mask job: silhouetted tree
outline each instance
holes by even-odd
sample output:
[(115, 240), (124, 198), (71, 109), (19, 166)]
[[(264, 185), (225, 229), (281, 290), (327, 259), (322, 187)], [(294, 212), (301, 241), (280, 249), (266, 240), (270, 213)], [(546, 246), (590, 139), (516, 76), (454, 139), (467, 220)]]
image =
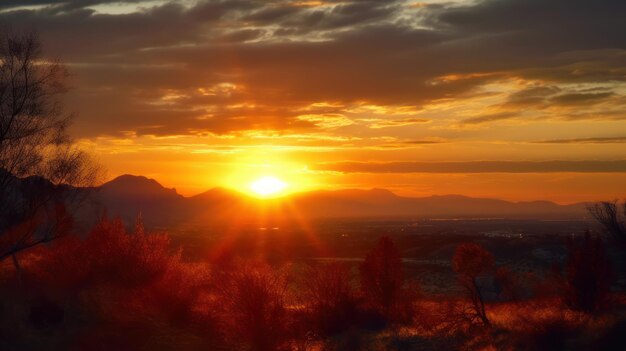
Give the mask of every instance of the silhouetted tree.
[(466, 243), (458, 246), (455, 252), (452, 263), (453, 269), (458, 275), (459, 281), (463, 287), (470, 302), (471, 310), (469, 313), (471, 319), (478, 320), (485, 326), (490, 326), (491, 324), (486, 314), (483, 294), (477, 280), (479, 276), (483, 275), (493, 269), (494, 265), (494, 259), (491, 253), (478, 244), (472, 243)]
[(358, 301), (353, 287), (351, 283), (350, 273), (347, 267), (340, 263), (331, 263), (309, 267), (303, 276), (302, 293), (303, 302), (307, 307), (307, 311), (311, 318), (316, 332), (323, 334), (330, 334), (342, 331), (347, 329), (357, 321), (357, 307)]
[(367, 301), (380, 310), (388, 319), (392, 315), (402, 293), (404, 280), (401, 257), (397, 248), (390, 237), (384, 235), (379, 241), (376, 247), (366, 255), (365, 260), (360, 266), (361, 290)]
[[(588, 211), (603, 227), (607, 232), (620, 239), (626, 239), (626, 229), (623, 218), (620, 213), (619, 204), (617, 200), (612, 201), (603, 201), (588, 205)], [(624, 202), (623, 207), (624, 216), (626, 214), (626, 202)]]
[(592, 237), (591, 232), (586, 232), (582, 243), (576, 243), (571, 238), (568, 247), (568, 255), (566, 265), (566, 287), (564, 299), (568, 306), (573, 309), (588, 312), (592, 312), (601, 308), (605, 302), (610, 289), (612, 274), (612, 270), (611, 265), (606, 253), (603, 241), (600, 237)]
[(66, 233), (59, 228), (67, 229), (67, 214), (64, 210), (70, 196), (76, 193), (67, 185), (80, 185), (89, 183), (95, 178), (96, 170), (83, 152), (77, 148), (66, 132), (71, 118), (63, 109), (60, 98), (65, 91), (63, 83), (67, 74), (64, 66), (55, 61), (46, 60), (41, 54), (41, 44), (34, 33), (14, 34), (5, 31), (0, 34), (0, 236), (3, 240), (0, 249), (0, 261), (11, 256), (18, 269), (17, 253), (42, 243), (48, 242)]
[(225, 274), (217, 284), (221, 291), (221, 303), (223, 308), (222, 319), (226, 337), (233, 346), (239, 345), (255, 351), (270, 351), (286, 349), (288, 345), (288, 316), (286, 304), (288, 289), (288, 280), (284, 272), (272, 270), (268, 265), (262, 264), (244, 263)]
[(618, 242), (623, 249), (626, 249), (626, 226), (624, 222), (624, 217), (626, 217), (626, 201), (622, 205), (623, 217), (620, 213), (619, 205), (617, 201), (604, 201), (588, 205), (587, 210), (592, 216), (603, 228), (610, 236)]

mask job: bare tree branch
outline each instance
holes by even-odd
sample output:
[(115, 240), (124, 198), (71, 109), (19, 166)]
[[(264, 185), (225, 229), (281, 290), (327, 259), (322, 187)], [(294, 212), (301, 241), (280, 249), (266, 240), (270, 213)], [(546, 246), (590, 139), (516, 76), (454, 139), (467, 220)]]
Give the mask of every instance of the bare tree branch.
[(71, 115), (64, 110), (61, 98), (66, 91), (65, 80), (68, 74), (64, 66), (57, 61), (43, 58), (40, 41), (34, 32), (16, 34), (8, 30), (0, 30), (0, 260), (11, 257), (17, 262), (16, 254), (32, 247), (52, 240), (68, 232), (71, 221), (66, 207), (77, 192), (72, 190), (74, 186), (93, 184), (99, 171), (85, 152), (79, 149), (66, 131), (71, 121)]

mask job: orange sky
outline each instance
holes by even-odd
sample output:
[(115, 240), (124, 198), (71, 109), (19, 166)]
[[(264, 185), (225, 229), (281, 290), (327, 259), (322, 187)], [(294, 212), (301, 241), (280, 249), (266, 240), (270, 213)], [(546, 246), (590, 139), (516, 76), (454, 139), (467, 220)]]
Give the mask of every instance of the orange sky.
[(110, 178), (125, 173), (146, 175), (189, 196), (217, 185), (245, 190), (253, 179), (270, 174), (289, 182), (288, 192), (323, 188), (387, 188), (404, 195), (459, 194), (518, 200), (548, 199), (564, 203), (626, 197), (626, 26), (624, 1), (608, 0), (579, 4), (568, 1), (510, 0), (460, 1), (360, 1), (340, 0), (307, 2), (291, 0), (257, 1), (54, 1), (28, 0), (0, 4), (0, 21), (16, 27), (35, 27), (41, 34), (46, 54), (61, 58), (72, 73), (66, 107), (78, 114), (72, 131), (82, 144), (97, 155)]

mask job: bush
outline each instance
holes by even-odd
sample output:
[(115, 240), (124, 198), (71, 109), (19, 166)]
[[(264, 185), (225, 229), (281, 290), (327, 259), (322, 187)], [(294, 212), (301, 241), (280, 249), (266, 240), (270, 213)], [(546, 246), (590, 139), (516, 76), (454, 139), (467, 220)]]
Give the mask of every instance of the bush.
[(112, 220), (103, 217), (84, 240), (77, 237), (68, 237), (58, 241), (56, 246), (44, 254), (38, 266), (45, 279), (53, 286), (76, 292), (84, 288), (100, 285), (112, 285), (127, 288), (142, 286), (154, 281), (164, 274), (170, 264), (179, 259), (179, 254), (171, 251), (169, 237), (165, 234), (128, 233), (120, 219)]
[(275, 271), (265, 264), (261, 263), (243, 263), (233, 270), (224, 273), (219, 279), (217, 285), (220, 290), (219, 303), (222, 309), (220, 318), (225, 337), (232, 347), (244, 346), (251, 350), (258, 351), (270, 351), (288, 349), (289, 335), (288, 331), (289, 317), (286, 303), (288, 296), (288, 280), (284, 271)]
[[(67, 237), (60, 240), (53, 246), (41, 251), (35, 266), (37, 270), (34, 278), (41, 283), (40, 298), (51, 300), (40, 307), (34, 304), (30, 318), (37, 323), (52, 323), (59, 314), (65, 315), (61, 330), (68, 329), (77, 334), (71, 340), (72, 345), (80, 349), (92, 349), (95, 344), (104, 349), (118, 349), (167, 348), (185, 344), (200, 345), (204, 348), (214, 344), (216, 325), (214, 315), (214, 307), (206, 296), (211, 294), (209, 267), (201, 263), (194, 264), (182, 261), (180, 250), (172, 250), (168, 235), (145, 233), (142, 226), (136, 226), (134, 232), (127, 232), (120, 220), (110, 220), (103, 218), (85, 238)], [(63, 312), (54, 311), (55, 306), (62, 306)]]
[(403, 292), (404, 277), (400, 254), (390, 237), (385, 236), (380, 239), (376, 247), (366, 255), (365, 260), (360, 266), (361, 290), (368, 304), (383, 315), (388, 320), (393, 319), (393, 315), (397, 312), (398, 303)]
[(340, 263), (329, 263), (310, 267), (305, 270), (301, 293), (303, 302), (306, 307), (306, 311), (310, 318), (310, 322), (317, 334), (328, 335), (344, 331), (358, 322), (358, 302), (356, 294), (352, 285), (349, 271), (347, 267)]
[(570, 311), (559, 303), (558, 299), (549, 299), (545, 301), (532, 301), (528, 303), (521, 303), (511, 306), (515, 309), (510, 313), (513, 314), (511, 324), (512, 334), (511, 341), (514, 345), (514, 349), (525, 350), (563, 350), (568, 349), (568, 342), (578, 337), (581, 333), (589, 328), (589, 318), (583, 314)]
[(610, 262), (606, 254), (603, 241), (600, 237), (592, 237), (590, 233), (586, 232), (582, 243), (578, 244), (572, 240), (568, 243), (568, 256), (566, 264), (566, 287), (564, 293), (564, 300), (571, 309), (590, 313), (598, 310), (604, 307), (610, 289), (612, 274), (612, 270)]

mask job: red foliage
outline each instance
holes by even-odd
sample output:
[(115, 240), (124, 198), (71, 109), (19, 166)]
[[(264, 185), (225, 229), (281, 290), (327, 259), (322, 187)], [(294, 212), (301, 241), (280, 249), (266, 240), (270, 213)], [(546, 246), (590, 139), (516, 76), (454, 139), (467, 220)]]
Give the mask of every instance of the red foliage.
[(494, 260), (492, 255), (480, 245), (473, 243), (466, 243), (458, 246), (455, 252), (452, 263), (454, 271), (463, 276), (474, 278), (485, 273), (492, 268), (494, 264)]
[(98, 323), (98, 328), (86, 328), (76, 340), (78, 349), (93, 349), (94, 345), (100, 345), (104, 349), (118, 349), (123, 346), (132, 349), (142, 348), (154, 342), (161, 347), (177, 341), (173, 335), (170, 340), (153, 341), (154, 335), (181, 334), (181, 338), (198, 341), (200, 345), (212, 342), (215, 332), (214, 307), (206, 296), (210, 291), (210, 274), (207, 266), (201, 263), (195, 264), (184, 262), (180, 259), (180, 251), (172, 250), (168, 236), (164, 234), (145, 233), (141, 225), (137, 224), (133, 233), (127, 232), (120, 220), (110, 220), (103, 218), (85, 238), (67, 237), (40, 253), (40, 259), (37, 263), (38, 276), (47, 286), (44, 293), (56, 296), (68, 313), (77, 316), (89, 316), (89, 320)]
[(121, 220), (110, 220), (103, 218), (85, 238), (69, 237), (61, 241), (44, 255), (39, 266), (44, 276), (52, 286), (77, 291), (83, 288), (101, 285), (115, 285), (125, 287), (141, 286), (153, 281), (163, 275), (169, 264), (178, 259), (178, 255), (171, 253), (169, 237), (164, 234), (147, 234), (143, 233), (131, 234), (126, 231)]
[(289, 322), (287, 306), (288, 288), (288, 280), (284, 271), (276, 271), (262, 263), (243, 263), (235, 270), (226, 272), (219, 278), (216, 284), (220, 294), (219, 303), (222, 311), (220, 318), (226, 338), (232, 346), (243, 345), (254, 351), (270, 351), (287, 349), (289, 340), (288, 326)]
[(374, 307), (382, 312), (385, 316), (390, 317), (394, 310), (401, 294), (404, 280), (401, 257), (398, 250), (390, 237), (386, 236), (380, 239), (376, 247), (366, 255), (364, 262), (360, 266), (361, 290), (367, 301)]

